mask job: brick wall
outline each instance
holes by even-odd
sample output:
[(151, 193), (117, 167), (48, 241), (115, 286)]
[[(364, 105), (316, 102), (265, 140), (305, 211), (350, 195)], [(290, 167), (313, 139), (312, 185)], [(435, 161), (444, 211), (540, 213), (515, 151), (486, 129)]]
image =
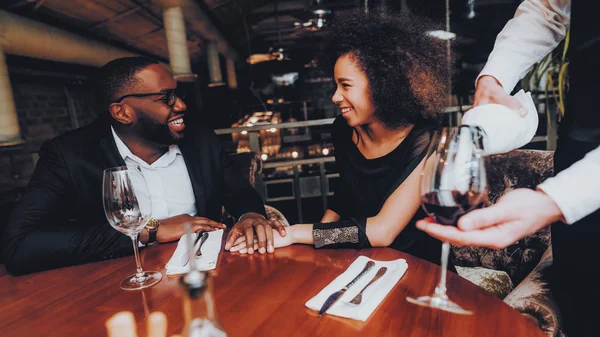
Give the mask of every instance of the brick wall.
[[(39, 76), (15, 76), (11, 75), (10, 78), (22, 136), (25, 145), (9, 150), (0, 150), (0, 194), (17, 187), (26, 185), (33, 171), (35, 154), (44, 141), (63, 134), (73, 129), (76, 125), (83, 126), (94, 120), (97, 114), (93, 108), (94, 93), (87, 81), (59, 79)], [(75, 112), (76, 122), (72, 117), (69, 111), (69, 106)]]
[(80, 126), (85, 125), (95, 118), (96, 114), (92, 108), (93, 93), (88, 89), (86, 84), (80, 81), (75, 82), (69, 81), (46, 79), (37, 80), (33, 79), (17, 79), (11, 81), (23, 139), (29, 144), (40, 146), (43, 141), (65, 133), (74, 128), (75, 124), (69, 113), (69, 94), (73, 102), (72, 106)]

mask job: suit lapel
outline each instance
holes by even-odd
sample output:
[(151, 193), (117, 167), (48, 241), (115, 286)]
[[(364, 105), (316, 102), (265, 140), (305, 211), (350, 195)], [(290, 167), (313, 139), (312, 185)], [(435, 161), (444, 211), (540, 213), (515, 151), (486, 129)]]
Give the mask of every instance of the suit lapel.
[(179, 146), (183, 156), (187, 168), (194, 192), (196, 208), (198, 216), (206, 216), (207, 211), (205, 202), (206, 198), (206, 194), (202, 176), (202, 170), (200, 166), (199, 154), (195, 152), (190, 142), (184, 141)]
[(101, 123), (100, 128), (100, 138), (98, 144), (98, 155), (101, 164), (104, 169), (112, 167), (120, 166), (124, 166), (125, 163), (118, 150), (111, 131), (110, 124), (106, 123)]

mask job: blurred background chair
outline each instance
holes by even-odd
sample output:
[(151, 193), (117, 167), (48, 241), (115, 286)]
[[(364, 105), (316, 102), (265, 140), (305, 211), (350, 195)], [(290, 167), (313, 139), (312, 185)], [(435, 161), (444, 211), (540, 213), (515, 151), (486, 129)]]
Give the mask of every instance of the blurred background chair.
[[(484, 248), (462, 247), (453, 246), (451, 257), (458, 270), (458, 274), (489, 291), (529, 318), (549, 336), (555, 337), (564, 336), (561, 329), (561, 320), (559, 311), (548, 286), (552, 263), (550, 226), (543, 229), (520, 240), (506, 248), (498, 250)], [(504, 154), (491, 156), (486, 160), (489, 186), (489, 204), (493, 204), (504, 194), (516, 188), (534, 188), (540, 183), (553, 176), (553, 151), (525, 150), (518, 150)]]

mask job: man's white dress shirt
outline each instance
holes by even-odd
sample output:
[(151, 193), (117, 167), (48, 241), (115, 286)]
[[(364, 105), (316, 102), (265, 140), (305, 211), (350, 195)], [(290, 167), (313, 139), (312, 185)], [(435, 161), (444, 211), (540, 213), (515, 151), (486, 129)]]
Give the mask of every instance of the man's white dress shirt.
[[(495, 77), (502, 85), (506, 92), (510, 93), (521, 78), (527, 73), (531, 66), (539, 61), (557, 46), (564, 37), (570, 21), (571, 0), (526, 0), (518, 8), (514, 18), (509, 21), (496, 39), (494, 49), (490, 55), (486, 64), (479, 76), (488, 75)], [(583, 159), (554, 177), (537, 186), (554, 200), (562, 212), (567, 223), (572, 224), (600, 208), (600, 147), (588, 153)]]
[(138, 202), (144, 204), (151, 203), (152, 207), (152, 217), (159, 220), (186, 213), (194, 217), (197, 213), (195, 202), (195, 198), (190, 178), (182, 153), (177, 145), (171, 145), (168, 151), (152, 164), (148, 164), (143, 160), (132, 153), (111, 126), (112, 133), (118, 150), (126, 165), (138, 165), (141, 169), (147, 184), (150, 196), (138, 196)]

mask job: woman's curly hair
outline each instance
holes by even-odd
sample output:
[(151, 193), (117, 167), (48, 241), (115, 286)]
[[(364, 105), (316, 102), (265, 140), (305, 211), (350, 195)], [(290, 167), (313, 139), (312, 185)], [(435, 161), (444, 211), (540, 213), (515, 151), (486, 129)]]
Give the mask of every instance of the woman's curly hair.
[(396, 129), (415, 123), (437, 124), (439, 112), (445, 107), (449, 93), (449, 76), (448, 61), (444, 42), (425, 33), (438, 28), (424, 18), (404, 16), (400, 17), (389, 14), (373, 13), (366, 14), (360, 11), (354, 11), (336, 17), (329, 34), (322, 48), (322, 60), (331, 71), (337, 59), (343, 55), (350, 54), (368, 78), (372, 102), (375, 107), (375, 116), (390, 129)]

